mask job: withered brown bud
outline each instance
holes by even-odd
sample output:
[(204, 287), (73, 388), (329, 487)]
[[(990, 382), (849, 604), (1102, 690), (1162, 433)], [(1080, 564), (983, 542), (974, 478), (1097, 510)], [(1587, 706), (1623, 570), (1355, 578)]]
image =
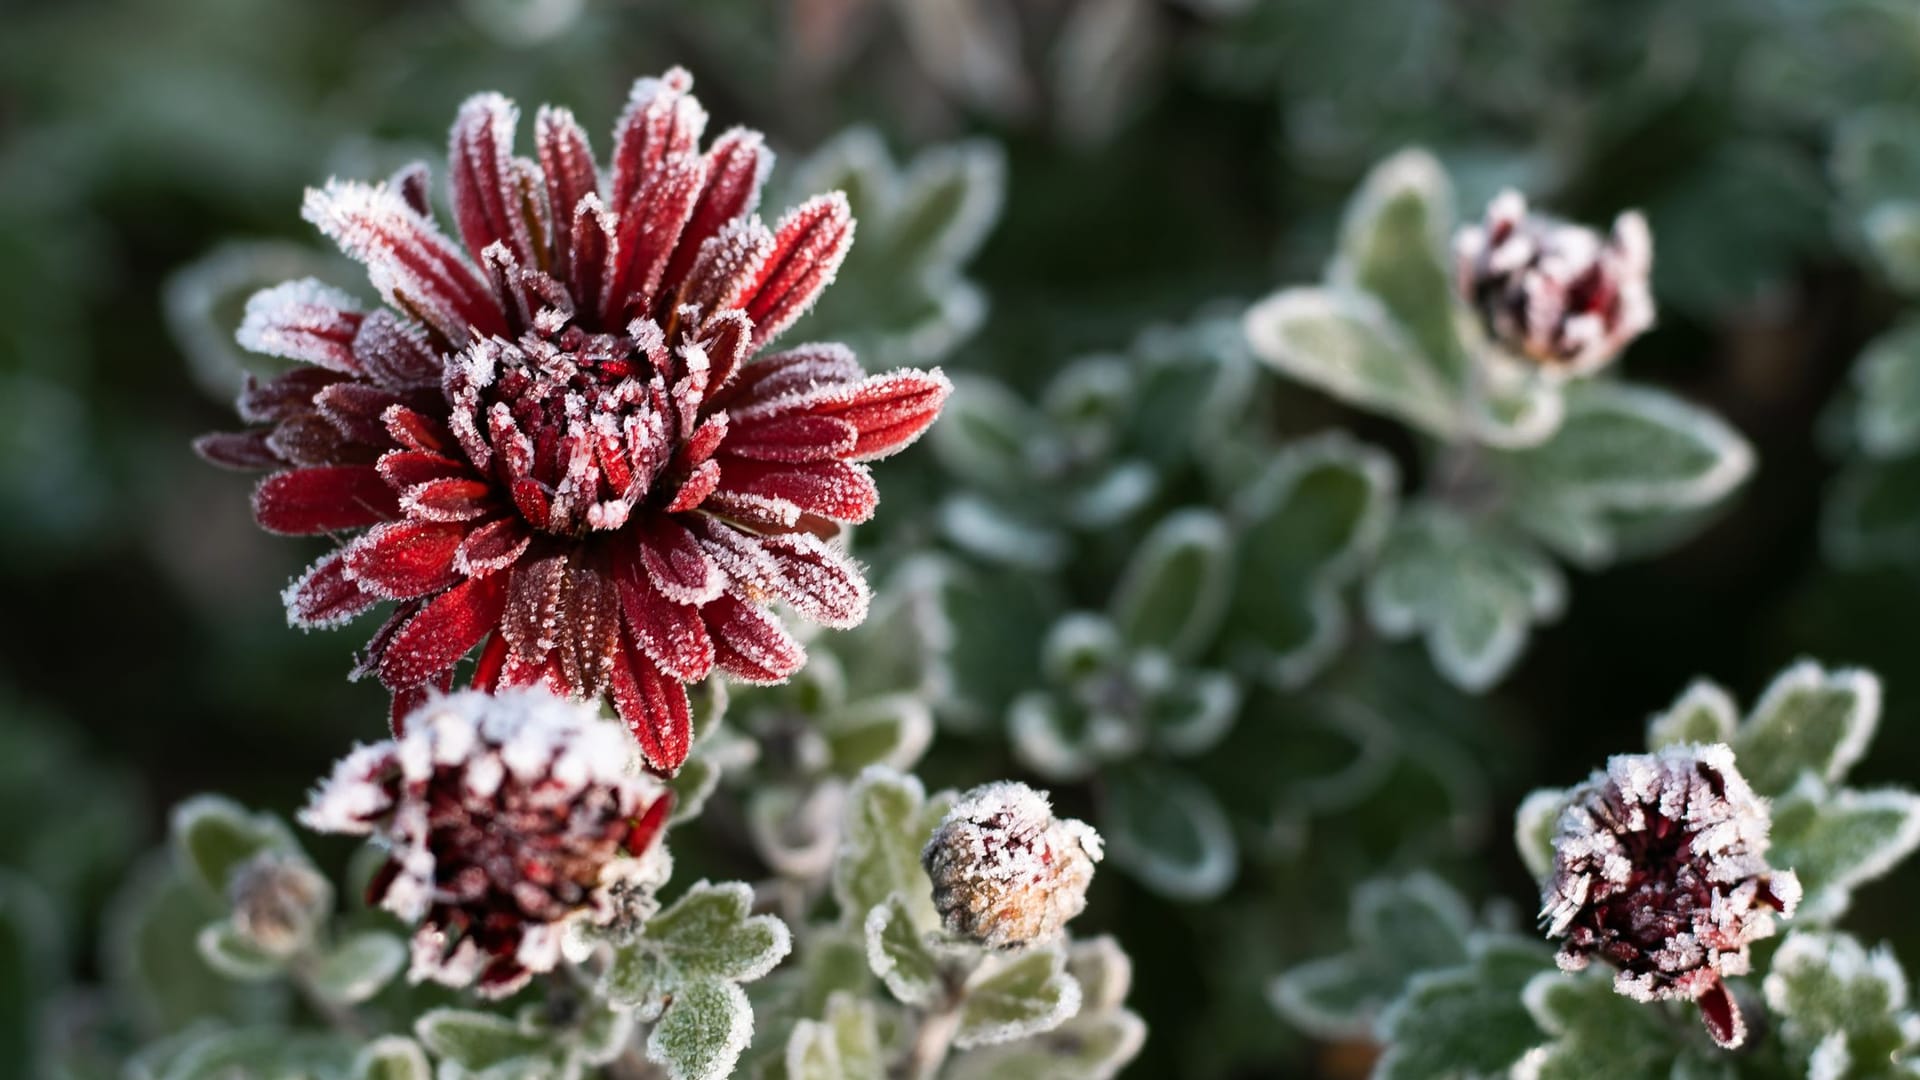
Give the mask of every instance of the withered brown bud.
[(233, 928), (240, 936), (266, 954), (281, 957), (293, 955), (311, 943), (316, 928), (331, 905), (331, 885), (301, 856), (267, 849), (251, 858), (234, 871), (227, 886)]
[(933, 883), (935, 905), (948, 931), (991, 948), (1007, 949), (1048, 941), (1060, 935), (1068, 922), (1084, 909), (1086, 892), (1102, 852), (1102, 840), (1092, 828), (1079, 820), (1054, 818), (1047, 796), (1020, 783), (1000, 782), (976, 788), (962, 796), (935, 831), (922, 853), (922, 861)]

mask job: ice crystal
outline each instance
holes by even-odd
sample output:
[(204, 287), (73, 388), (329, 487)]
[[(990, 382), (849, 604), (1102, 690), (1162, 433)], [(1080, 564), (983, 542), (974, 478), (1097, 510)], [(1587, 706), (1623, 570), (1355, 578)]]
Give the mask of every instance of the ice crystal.
[(1523, 195), (1508, 189), (1491, 201), (1482, 224), (1464, 226), (1455, 237), (1457, 290), (1480, 315), (1490, 335), (1512, 350), (1551, 368), (1574, 374), (1589, 373), (1610, 361), (1653, 322), (1654, 308), (1649, 285), (1653, 242), (1644, 218), (1636, 212), (1621, 213), (1604, 239), (1591, 229), (1530, 213)]
[(1099, 834), (1080, 820), (1054, 818), (1047, 796), (1016, 782), (1000, 782), (976, 788), (962, 796), (942, 821), (923, 850), (921, 859), (934, 885), (934, 903), (948, 931), (992, 948), (1005, 949), (1048, 941), (1060, 935), (1067, 922), (1084, 910), (1086, 892), (1104, 848)]
[(687, 755), (690, 723), (685, 686), (718, 670), (750, 682), (778, 682), (797, 670), (805, 653), (766, 606), (780, 600), (804, 617), (840, 628), (863, 620), (869, 593), (860, 569), (824, 538), (872, 515), (878, 496), (864, 463), (904, 448), (934, 420), (950, 388), (938, 370), (867, 375), (846, 349), (830, 344), (767, 352), (833, 278), (852, 240), (855, 222), (838, 192), (808, 199), (769, 228), (754, 212), (770, 159), (758, 133), (736, 127), (700, 149), (707, 118), (683, 70), (637, 82), (604, 172), (570, 112), (547, 106), (534, 119), (534, 158), (513, 155), (518, 109), (496, 93), (470, 98), (452, 128), (449, 169), (457, 242), (431, 220), (423, 166), (376, 185), (337, 181), (307, 193), (303, 215), (363, 264), (386, 307), (367, 313), (342, 292), (304, 280), (257, 294), (239, 331), (241, 345), (304, 365), (243, 392), (238, 408), (254, 430), (203, 437), (200, 453), (222, 466), (275, 470), (254, 493), (260, 525), (284, 534), (357, 533), (301, 576), (284, 597), (296, 626), (335, 626), (387, 600), (398, 605), (359, 665), (394, 692), (396, 720), (434, 688), (451, 688), (455, 663), (479, 648), (471, 685), (479, 689), (540, 684), (580, 700), (609, 696), (655, 770), (672, 772)]
[(1749, 973), (1749, 945), (1774, 933), (1774, 912), (1791, 916), (1802, 890), (1793, 870), (1775, 871), (1767, 862), (1771, 808), (1738, 773), (1730, 747), (1717, 745), (1672, 745), (1652, 754), (1619, 755), (1572, 793), (1555, 827), (1553, 870), (1543, 891), (1542, 919), (1549, 937), (1566, 937), (1557, 958), (1563, 970), (1581, 970), (1596, 956), (1616, 966), (1615, 990), (1638, 1001), (1687, 1000), (1696, 1002), (1710, 1034), (1722, 1047), (1738, 1047), (1746, 1036), (1744, 1020), (1722, 977)]
[(590, 706), (567, 702), (537, 688), (488, 695), (470, 691), (432, 699), (407, 718), (406, 733), (384, 743), (356, 748), (313, 794), (300, 820), (317, 831), (373, 836), (386, 845), (389, 856), (368, 887), (369, 900), (416, 924), (411, 977), (461, 987), (475, 982), (483, 996), (504, 997), (558, 962), (567, 929), (579, 921), (605, 926), (650, 913), (664, 864), (655, 851), (671, 802), (659, 780), (627, 768), (631, 757), (625, 737)]

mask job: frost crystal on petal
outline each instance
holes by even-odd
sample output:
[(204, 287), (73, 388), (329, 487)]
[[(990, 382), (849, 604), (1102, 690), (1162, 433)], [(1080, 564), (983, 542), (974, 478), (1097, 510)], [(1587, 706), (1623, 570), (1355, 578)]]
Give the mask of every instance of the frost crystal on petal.
[(922, 852), (922, 861), (934, 885), (934, 903), (948, 931), (992, 948), (1005, 949), (1046, 942), (1061, 935), (1067, 922), (1084, 910), (1086, 893), (1104, 849), (1099, 834), (1081, 820), (1054, 818), (1047, 796), (1021, 783), (999, 782), (974, 789), (962, 796), (936, 829)]
[(401, 737), (353, 751), (314, 793), (299, 820), (317, 831), (373, 836), (387, 847), (389, 856), (368, 887), (368, 900), (416, 923), (411, 976), (461, 987), (477, 981), (482, 996), (505, 997), (557, 963), (571, 923), (607, 925), (647, 909), (665, 863), (655, 851), (671, 801), (661, 782), (629, 768), (630, 747), (619, 726), (602, 720), (594, 708), (558, 699), (542, 690), (511, 690), (496, 697), (470, 691), (432, 699), (406, 719)]
[(1549, 937), (1566, 938), (1556, 959), (1564, 970), (1581, 970), (1596, 956), (1616, 966), (1616, 991), (1640, 1001), (1685, 1000), (1696, 1002), (1711, 1035), (1728, 1049), (1744, 1042), (1745, 1024), (1722, 976), (1749, 973), (1749, 944), (1774, 934), (1774, 914), (1791, 915), (1802, 893), (1793, 871), (1776, 871), (1767, 863), (1771, 810), (1740, 775), (1727, 745), (1671, 745), (1653, 754), (1619, 755), (1571, 794), (1553, 837), (1554, 864), (1543, 892), (1541, 919)]
[(1454, 240), (1457, 291), (1479, 313), (1489, 334), (1512, 351), (1554, 369), (1573, 374), (1586, 374), (1608, 363), (1653, 322), (1654, 308), (1649, 286), (1653, 244), (1644, 218), (1636, 212), (1621, 213), (1605, 239), (1590, 229), (1529, 212), (1524, 196), (1509, 189), (1491, 201), (1482, 224), (1461, 227)]

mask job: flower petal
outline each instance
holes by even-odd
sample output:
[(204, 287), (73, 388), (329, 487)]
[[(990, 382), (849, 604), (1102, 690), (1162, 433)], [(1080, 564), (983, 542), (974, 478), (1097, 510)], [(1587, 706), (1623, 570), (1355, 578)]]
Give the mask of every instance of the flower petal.
[(782, 682), (801, 668), (805, 661), (804, 649), (773, 616), (760, 607), (727, 593), (705, 606), (701, 613), (714, 644), (716, 665), (731, 676), (751, 684), (766, 685)]
[(685, 761), (691, 744), (691, 714), (685, 687), (678, 681), (666, 676), (639, 650), (630, 648), (622, 651), (614, 664), (609, 689), (617, 711), (634, 736), (645, 759), (654, 770), (667, 774), (677, 771)]
[(623, 613), (631, 637), (664, 672), (685, 682), (696, 682), (711, 673), (714, 661), (714, 648), (697, 608), (673, 602), (660, 592), (651, 575), (632, 561), (615, 575)]
[(343, 551), (335, 551), (319, 559), (282, 593), (290, 625), (305, 628), (324, 628), (343, 624), (374, 606), (380, 598), (360, 587), (347, 572)]
[(776, 498), (792, 503), (803, 511), (815, 513), (835, 521), (857, 524), (870, 518), (878, 502), (877, 489), (864, 466), (837, 461), (795, 464), (773, 463), (729, 456), (722, 459), (721, 488), (724, 492)]
[(537, 265), (529, 224), (529, 198), (512, 154), (519, 109), (509, 100), (498, 93), (482, 93), (469, 98), (462, 106), (450, 133), (449, 170), (455, 215), (463, 241), (475, 258), (493, 244), (503, 244), (521, 266)]
[(842, 459), (852, 454), (859, 441), (859, 430), (844, 420), (830, 417), (802, 415), (734, 424), (725, 443), (728, 454), (764, 461), (793, 463)]
[(718, 596), (724, 587), (725, 580), (718, 567), (689, 530), (665, 515), (652, 515), (637, 533), (641, 563), (656, 588), (668, 599), (679, 604), (701, 605)]
[(501, 313), (482, 280), (428, 218), (416, 212), (399, 193), (387, 187), (331, 180), (323, 189), (308, 189), (302, 215), (335, 241), (346, 254), (368, 266), (370, 280), (388, 304), (421, 319), (451, 347), (464, 343), (475, 329), (485, 335), (503, 333), (506, 327)]
[(192, 444), (195, 451), (203, 460), (220, 467), (248, 471), (274, 469), (287, 464), (269, 445), (269, 430), (258, 429), (250, 431), (231, 433), (210, 433), (197, 437)]
[(822, 290), (831, 283), (853, 240), (854, 222), (846, 196), (837, 192), (811, 198), (789, 213), (775, 230), (775, 247), (758, 269), (753, 284), (744, 292), (742, 305), (755, 325), (754, 348), (762, 348), (807, 311)]
[(576, 208), (583, 198), (598, 191), (598, 174), (587, 135), (569, 109), (543, 105), (535, 116), (535, 141), (553, 228), (551, 273), (561, 281), (570, 281), (571, 226)]
[(252, 500), (256, 521), (268, 531), (288, 535), (310, 535), (363, 527), (398, 517), (399, 511), (394, 494), (371, 464), (294, 469), (270, 475), (256, 489)]
[(639, 78), (633, 85), (627, 105), (616, 130), (612, 170), (611, 210), (622, 215), (656, 175), (663, 162), (673, 155), (695, 155), (708, 118), (704, 109), (690, 93), (694, 79), (684, 68), (674, 67), (660, 78)]
[(737, 127), (721, 135), (708, 151), (705, 184), (664, 276), (667, 281), (683, 281), (707, 242), (726, 226), (750, 215), (757, 204), (761, 188), (773, 161), (759, 132)]
[(506, 596), (506, 579), (499, 574), (483, 578), (469, 578), (433, 599), (396, 632), (379, 657), (380, 681), (390, 689), (415, 688), (448, 670), (498, 625)]
[(351, 346), (363, 318), (353, 297), (313, 278), (290, 281), (255, 293), (248, 300), (236, 338), (241, 347), (253, 352), (305, 362), (337, 372), (355, 374), (361, 370)]
[(454, 584), (460, 577), (454, 567), (455, 554), (466, 532), (459, 524), (411, 520), (380, 524), (343, 549), (347, 572), (361, 587), (385, 599), (402, 600), (425, 596)]

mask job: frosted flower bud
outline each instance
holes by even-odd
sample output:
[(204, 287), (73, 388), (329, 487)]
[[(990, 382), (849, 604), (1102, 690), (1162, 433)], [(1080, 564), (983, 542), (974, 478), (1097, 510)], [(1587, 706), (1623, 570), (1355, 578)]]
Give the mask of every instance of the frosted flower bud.
[(1046, 795), (1020, 783), (1001, 782), (978, 787), (964, 794), (936, 829), (922, 853), (922, 861), (932, 881), (934, 903), (947, 931), (992, 948), (1007, 949), (1053, 940), (1084, 909), (1086, 892), (1102, 852), (1102, 839), (1092, 828), (1079, 820), (1055, 818)]
[(373, 836), (388, 847), (388, 858), (369, 884), (368, 900), (416, 924), (410, 976), (457, 987), (475, 984), (482, 997), (504, 997), (558, 964), (569, 928), (582, 922), (601, 927), (649, 907), (646, 895), (660, 883), (663, 865), (651, 852), (662, 833), (671, 801), (662, 782), (633, 768), (633, 748), (621, 726), (602, 720), (595, 707), (565, 701), (543, 690), (517, 690), (494, 697), (470, 691), (431, 699), (407, 718), (402, 737), (354, 750), (314, 793), (299, 819), (317, 831)]
[(1637, 211), (1619, 214), (1606, 238), (1591, 229), (1529, 212), (1523, 195), (1507, 189), (1490, 203), (1482, 224), (1464, 226), (1455, 235), (1456, 287), (1460, 297), (1478, 313), (1487, 332), (1505, 347), (1548, 368), (1575, 375), (1590, 373), (1609, 362), (1653, 323), (1654, 308), (1649, 285), (1653, 242), (1645, 220)]
[(331, 903), (331, 886), (303, 857), (269, 849), (254, 856), (233, 872), (227, 889), (233, 929), (243, 938), (270, 956), (287, 957), (311, 944), (316, 928)]
[(1638, 1001), (1685, 1000), (1696, 1002), (1709, 1032), (1722, 1047), (1735, 1048), (1745, 1040), (1745, 1023), (1722, 978), (1750, 972), (1749, 944), (1774, 934), (1774, 914), (1791, 915), (1802, 893), (1793, 871), (1775, 871), (1767, 862), (1771, 807), (1740, 777), (1730, 747), (1717, 745), (1670, 746), (1654, 754), (1618, 755), (1573, 792), (1555, 827), (1553, 870), (1543, 890), (1542, 920), (1549, 937), (1566, 938), (1556, 959), (1563, 970), (1581, 970), (1596, 956), (1616, 967), (1615, 990)]

